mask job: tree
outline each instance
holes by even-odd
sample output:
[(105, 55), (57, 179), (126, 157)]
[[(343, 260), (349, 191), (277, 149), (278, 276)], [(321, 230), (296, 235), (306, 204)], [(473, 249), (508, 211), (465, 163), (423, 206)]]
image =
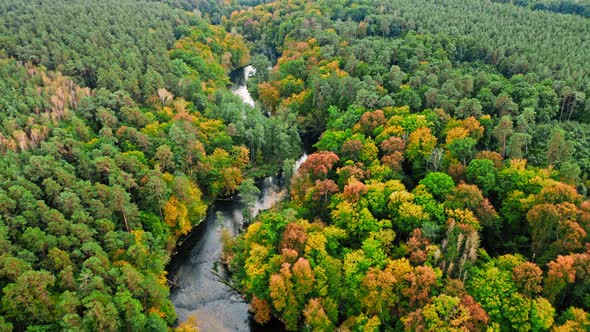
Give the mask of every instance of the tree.
[(453, 179), (448, 175), (444, 173), (438, 172), (429, 173), (424, 179), (420, 180), (420, 184), (425, 186), (430, 193), (436, 198), (443, 199), (448, 194), (452, 191), (455, 186)]
[(321, 151), (322, 152), (315, 153), (309, 156), (305, 162), (301, 165), (300, 172), (308, 173), (314, 178), (320, 179), (324, 179), (335, 164), (335, 163), (339, 161), (339, 157), (335, 154), (331, 152)]
[(25, 272), (18, 277), (15, 283), (8, 284), (3, 290), (4, 296), (2, 299), (2, 305), (7, 316), (13, 319), (23, 326), (51, 321), (51, 317), (55, 304), (50, 288), (55, 284), (55, 277), (50, 273), (46, 271), (35, 271), (31, 270)]
[(425, 164), (425, 162), (431, 154), (435, 147), (436, 147), (437, 139), (436, 137), (432, 135), (430, 128), (422, 127), (411, 133), (408, 139), (407, 143), (406, 154), (409, 160), (414, 162), (421, 166)]
[(406, 331), (430, 331), (434, 330), (449, 331), (463, 331), (467, 330), (467, 325), (471, 318), (469, 310), (461, 304), (461, 299), (443, 294), (433, 298), (433, 302), (413, 312), (403, 318)]
[(571, 254), (564, 256), (560, 255), (554, 260), (547, 264), (548, 268), (547, 276), (544, 282), (544, 294), (551, 303), (558, 307), (576, 306), (588, 309), (587, 300), (587, 292), (589, 288), (587, 267), (590, 260), (590, 255), (587, 253)]
[(524, 297), (517, 292), (516, 287), (511, 280), (511, 275), (510, 271), (502, 270), (490, 263), (479, 269), (474, 270), (467, 283), (469, 292), (488, 314), (492, 322), (497, 322), (502, 329), (530, 329), (529, 314), (531, 306), (530, 299)]
[(252, 216), (252, 209), (257, 201), (260, 194), (260, 190), (255, 184), (253, 179), (248, 178), (241, 183), (238, 188), (240, 195), (240, 202), (245, 206), (244, 210), (244, 216), (246, 220), (250, 220)]
[(126, 323), (127, 330), (140, 330), (145, 329), (146, 319), (145, 315), (142, 313), (143, 309), (141, 303), (137, 299), (133, 298), (131, 293), (128, 290), (123, 292), (118, 292), (115, 297), (116, 306), (119, 312), (123, 318), (122, 320)]
[(559, 165), (569, 160), (574, 151), (572, 144), (565, 139), (565, 133), (561, 128), (557, 128), (552, 131), (551, 136), (547, 144), (546, 159), (549, 166), (555, 164)]
[(513, 278), (514, 282), (518, 285), (519, 289), (522, 293), (531, 297), (541, 292), (542, 288), (541, 284), (542, 282), (543, 273), (539, 266), (534, 263), (530, 262), (525, 262), (513, 268)]
[(310, 327), (314, 331), (328, 331), (333, 330), (333, 323), (331, 322), (324, 309), (320, 299), (314, 298), (315, 299), (310, 299), (303, 312), (305, 319), (305, 324)]
[(294, 292), (293, 274), (291, 271), (291, 265), (287, 263), (284, 263), (281, 268), (280, 272), (271, 276), (269, 285), (270, 297), (271, 297), (273, 306), (277, 311), (282, 313), (284, 321), (288, 330), (297, 330), (299, 305), (297, 301), (297, 296)]
[(465, 167), (468, 161), (474, 156), (475, 152), (475, 147), (477, 143), (473, 138), (469, 137), (454, 139), (451, 143), (447, 144), (447, 148), (450, 152), (452, 156), (460, 160)]
[(502, 156), (505, 157), (506, 155), (506, 149), (509, 137), (513, 134), (513, 123), (510, 115), (503, 115), (498, 124), (494, 129), (494, 134), (499, 143)]
[(484, 193), (488, 193), (496, 189), (496, 175), (497, 171), (492, 160), (486, 159), (475, 159), (470, 162), (467, 168), (467, 179), (480, 187)]
[(463, 98), (460, 102), (459, 106), (455, 111), (455, 115), (459, 118), (468, 118), (472, 116), (478, 118), (484, 114), (482, 113), (483, 107), (478, 99), (471, 99)]
[(533, 255), (537, 255), (540, 262), (544, 263), (552, 259), (556, 254), (560, 254), (572, 251), (582, 247), (582, 239), (586, 237), (586, 233), (576, 221), (577, 207), (570, 203), (552, 204), (545, 203), (536, 205), (527, 213), (527, 219), (530, 223), (532, 235), (531, 251)]

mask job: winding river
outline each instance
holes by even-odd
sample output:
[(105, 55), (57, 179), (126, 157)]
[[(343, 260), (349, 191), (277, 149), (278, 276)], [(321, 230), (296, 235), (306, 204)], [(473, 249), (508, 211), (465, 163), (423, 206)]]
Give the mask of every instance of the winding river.
[[(220, 263), (222, 250), (221, 236), (224, 229), (228, 231), (232, 236), (236, 236), (243, 227), (242, 204), (233, 200), (217, 200), (209, 210), (206, 219), (194, 230), (190, 236), (178, 249), (169, 266), (170, 275), (175, 285), (171, 295), (171, 300), (174, 305), (179, 321), (184, 321), (190, 317), (194, 317), (197, 321), (201, 332), (246, 331), (275, 331), (282, 330), (279, 322), (271, 322), (269, 326), (259, 326), (251, 318), (248, 312), (248, 305), (236, 291), (221, 281), (230, 279), (228, 272), (224, 266)], [(261, 193), (255, 205), (253, 213), (255, 215), (262, 210), (268, 209), (284, 198), (284, 192), (275, 176), (263, 179), (259, 186)], [(247, 89), (245, 83), (253, 69), (250, 65), (238, 72), (237, 80), (235, 71), (232, 78), (236, 85), (232, 90), (244, 103), (254, 106), (254, 102)], [(305, 153), (296, 163), (296, 168), (307, 158)]]

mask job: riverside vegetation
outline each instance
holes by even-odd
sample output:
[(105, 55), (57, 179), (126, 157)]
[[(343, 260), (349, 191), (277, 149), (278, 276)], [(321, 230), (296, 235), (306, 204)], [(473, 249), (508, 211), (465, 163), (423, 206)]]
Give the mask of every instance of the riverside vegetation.
[[(590, 26), (583, 1), (522, 1), (290, 0), (284, 1), (118, 0), (21, 1), (7, 0), (0, 3), (0, 283), (0, 330), (159, 331), (172, 329), (176, 316), (170, 300), (165, 268), (175, 244), (206, 216), (207, 206), (217, 198), (253, 191), (251, 178), (273, 174), (300, 154), (300, 134), (318, 138), (315, 149), (290, 182), (290, 200), (258, 216), (242, 236), (228, 242), (226, 251), (235, 287), (241, 291), (260, 324), (278, 317), (288, 330), (323, 331), (489, 331), (585, 331), (590, 329), (590, 204), (586, 199), (590, 161), (590, 86), (588, 41)], [(227, 89), (229, 71), (250, 64), (258, 69), (247, 85), (260, 108), (247, 107)]]

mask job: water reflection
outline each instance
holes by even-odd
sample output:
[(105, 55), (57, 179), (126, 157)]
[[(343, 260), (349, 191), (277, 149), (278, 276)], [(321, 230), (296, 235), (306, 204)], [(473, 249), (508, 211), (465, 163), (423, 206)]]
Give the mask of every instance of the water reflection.
[[(242, 213), (243, 205), (235, 200), (219, 200), (209, 209), (207, 217), (197, 228), (186, 242), (179, 248), (179, 252), (174, 258), (169, 267), (171, 278), (176, 285), (171, 296), (171, 300), (175, 307), (179, 321), (185, 321), (191, 316), (197, 319), (200, 331), (204, 332), (213, 331), (217, 332), (230, 331), (259, 331), (266, 330), (276, 331), (283, 330), (279, 322), (275, 322), (263, 327), (256, 324), (249, 318), (248, 305), (238, 293), (224, 282), (229, 280), (229, 274), (225, 267), (220, 263), (222, 251), (222, 232), (228, 232), (232, 236), (236, 236), (242, 228), (244, 221)], [(285, 197), (286, 193), (280, 186), (279, 181), (276, 177), (267, 177), (259, 184), (261, 194), (254, 207), (253, 215), (270, 208)], [(232, 91), (246, 103), (255, 106), (246, 86), (245, 82), (254, 69), (249, 66), (242, 70), (242, 74), (233, 74), (239, 76), (235, 81), (239, 86)], [(307, 157), (306, 153), (294, 164), (297, 169)], [(244, 78), (240, 82), (239, 77)]]

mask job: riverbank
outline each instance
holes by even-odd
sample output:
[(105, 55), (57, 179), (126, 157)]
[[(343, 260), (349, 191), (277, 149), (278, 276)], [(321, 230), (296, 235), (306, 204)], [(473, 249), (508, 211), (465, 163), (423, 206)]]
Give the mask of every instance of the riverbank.
[[(200, 331), (269, 331), (269, 327), (273, 331), (281, 330), (279, 322), (271, 322), (269, 326), (260, 326), (251, 319), (248, 309), (248, 304), (231, 285), (231, 275), (222, 262), (223, 247), (224, 239), (237, 236), (246, 224), (243, 212), (245, 206), (237, 199), (218, 199), (209, 207), (205, 220), (191, 231), (176, 250), (168, 266), (169, 276), (172, 285), (170, 298), (175, 308), (179, 323), (191, 318), (197, 321)], [(260, 211), (269, 209), (286, 197), (287, 193), (280, 178), (275, 175), (265, 177), (256, 183), (261, 192), (250, 211), (253, 219)], [(252, 70), (250, 66), (241, 69), (240, 79), (236, 79), (236, 75), (232, 72), (232, 80), (236, 81), (236, 87), (231, 91), (246, 104), (253, 105), (253, 101), (246, 87), (247, 78)], [(294, 165), (294, 173), (308, 155), (304, 154)]]

